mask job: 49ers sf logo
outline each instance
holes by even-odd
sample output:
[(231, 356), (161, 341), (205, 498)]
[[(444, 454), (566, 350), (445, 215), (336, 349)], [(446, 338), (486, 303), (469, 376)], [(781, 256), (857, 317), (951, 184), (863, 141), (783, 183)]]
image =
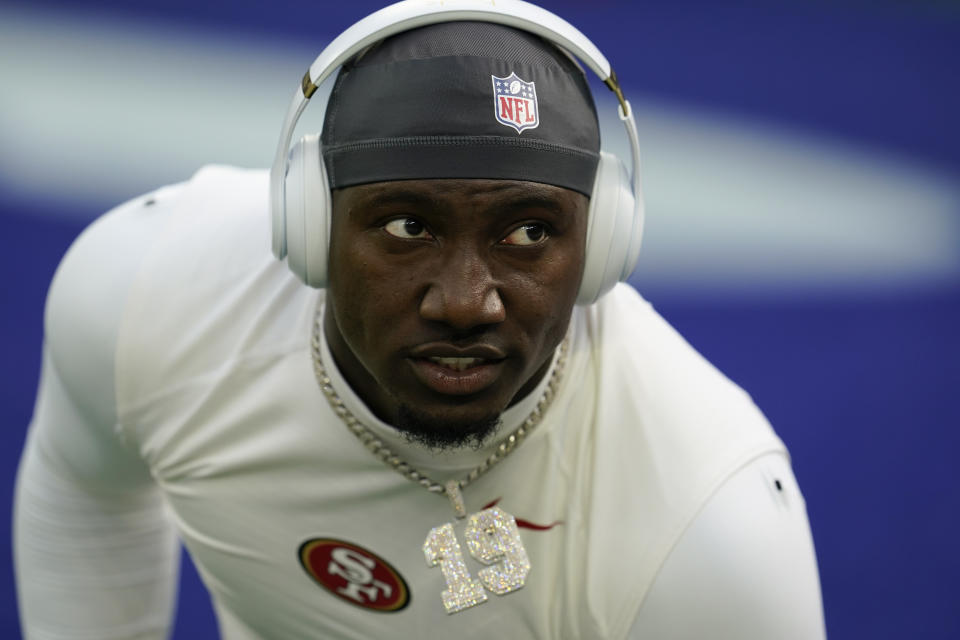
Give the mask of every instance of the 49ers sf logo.
[(392, 612), (401, 610), (408, 604), (410, 597), (408, 588), (402, 577), (390, 564), (364, 548), (341, 540), (320, 538), (308, 540), (301, 545), (298, 556), (302, 565), (309, 575), (331, 593), (352, 604), (379, 611)]

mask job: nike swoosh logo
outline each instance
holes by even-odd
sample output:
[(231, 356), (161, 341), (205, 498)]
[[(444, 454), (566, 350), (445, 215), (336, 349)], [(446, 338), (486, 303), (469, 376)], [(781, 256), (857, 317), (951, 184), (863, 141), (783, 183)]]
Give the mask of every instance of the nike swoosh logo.
[[(518, 527), (522, 528), (526, 528), (539, 531), (544, 531), (549, 530), (556, 526), (563, 524), (562, 520), (556, 521), (548, 525), (540, 525), (524, 519), (519, 518), (515, 518)], [(483, 507), (483, 509), (488, 509), (498, 504), (501, 498), (497, 498)]]

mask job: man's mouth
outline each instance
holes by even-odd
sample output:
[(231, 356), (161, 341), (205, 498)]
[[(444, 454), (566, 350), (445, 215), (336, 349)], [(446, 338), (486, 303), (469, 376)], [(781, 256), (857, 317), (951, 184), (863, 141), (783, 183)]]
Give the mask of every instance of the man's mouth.
[(445, 343), (433, 343), (420, 346), (412, 350), (407, 360), (419, 381), (433, 391), (445, 395), (469, 395), (482, 391), (496, 382), (501, 374), (506, 354), (498, 348), (488, 345), (477, 345), (461, 348)]
[(474, 366), (487, 362), (486, 359), (473, 357), (429, 357), (428, 360), (437, 364), (443, 367), (451, 369), (455, 371), (463, 371)]

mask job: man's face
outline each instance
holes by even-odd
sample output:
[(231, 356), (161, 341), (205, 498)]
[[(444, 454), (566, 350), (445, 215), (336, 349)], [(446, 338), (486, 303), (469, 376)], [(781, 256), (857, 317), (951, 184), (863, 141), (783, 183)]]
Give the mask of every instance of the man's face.
[(544, 184), (518, 181), (466, 179), (392, 181), (346, 188), (334, 192), (325, 332), (335, 359), (350, 384), (380, 418), (435, 446), (455, 445), (486, 436), (504, 409), (531, 390), (547, 370), (552, 355), (565, 333), (582, 275), (589, 199), (577, 192)]

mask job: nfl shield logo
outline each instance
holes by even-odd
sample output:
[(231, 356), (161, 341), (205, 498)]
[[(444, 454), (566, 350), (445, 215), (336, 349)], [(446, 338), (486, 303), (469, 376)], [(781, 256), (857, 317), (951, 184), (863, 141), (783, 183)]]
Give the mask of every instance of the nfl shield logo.
[(504, 78), (492, 76), (494, 95), (495, 117), (499, 123), (512, 127), (519, 133), (526, 129), (536, 128), (539, 123), (538, 106), (534, 82), (524, 82), (514, 72)]

